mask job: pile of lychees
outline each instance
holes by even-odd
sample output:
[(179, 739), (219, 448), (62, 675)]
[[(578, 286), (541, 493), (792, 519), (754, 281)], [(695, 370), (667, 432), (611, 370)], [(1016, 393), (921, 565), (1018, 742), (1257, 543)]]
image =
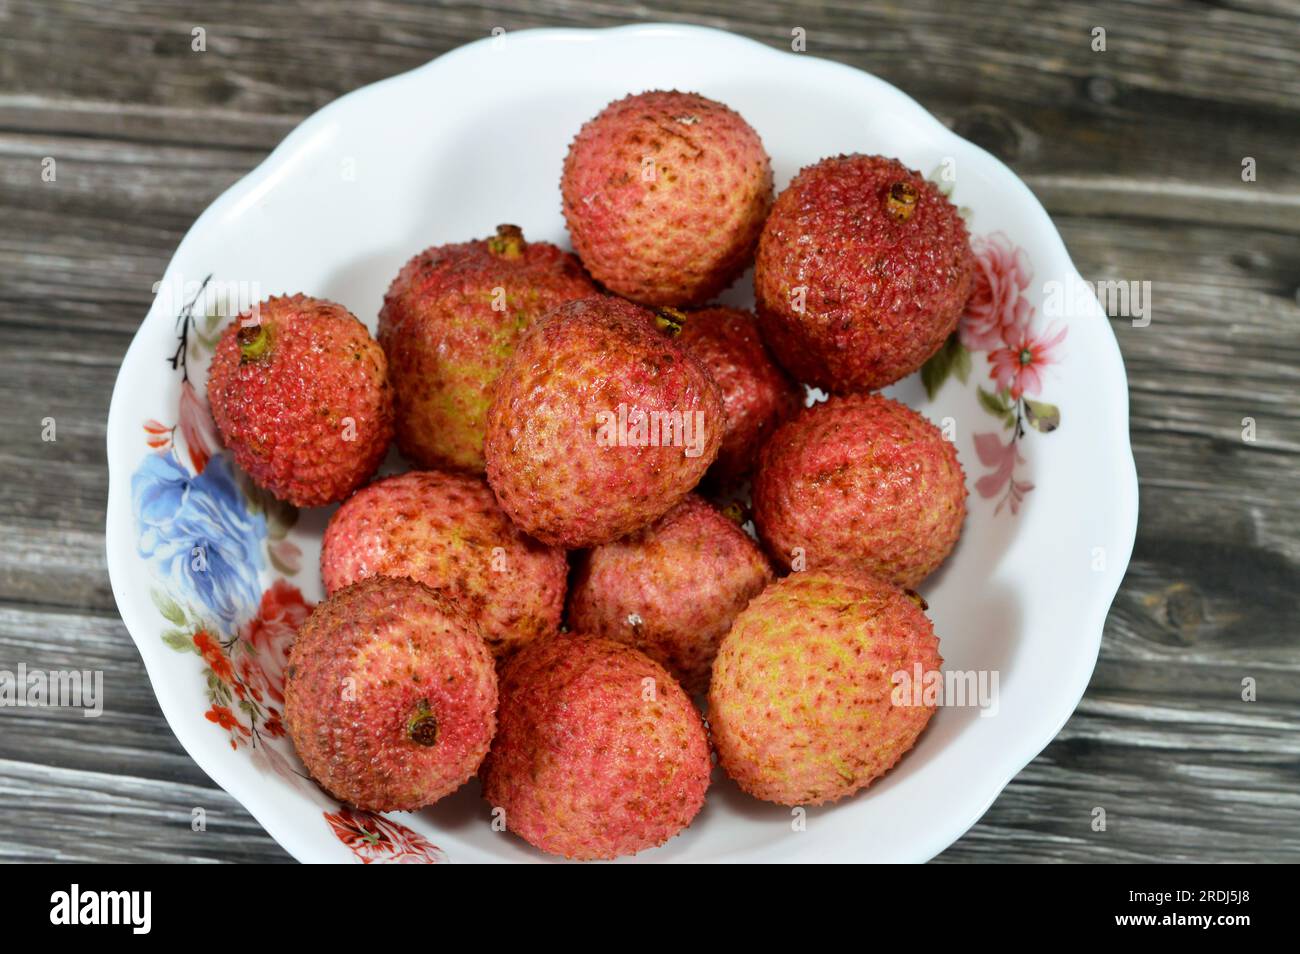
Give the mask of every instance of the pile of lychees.
[[(385, 295), (376, 339), (341, 305), (300, 295), (267, 299), (224, 331), (209, 375), (208, 398), (225, 445), (256, 483), (298, 507), (344, 501), (326, 528), (320, 564), (327, 596), (300, 630), (286, 678), (286, 727), (307, 769), (331, 795), (366, 810), (414, 810), (439, 800), (475, 775), (508, 828), (542, 850), (578, 859), (612, 858), (661, 844), (685, 828), (702, 808), (714, 761), (747, 793), (787, 806), (835, 801), (869, 786), (913, 746), (935, 709), (894, 698), (894, 674), (938, 671), (938, 643), (915, 587), (955, 547), (965, 512), (964, 476), (951, 443), (911, 408), (871, 393), (917, 370), (952, 334), (971, 288), (974, 262), (959, 212), (922, 177), (892, 159), (862, 155), (832, 157), (802, 170), (774, 202), (770, 161), (756, 132), (732, 109), (696, 94), (651, 91), (614, 102), (577, 132), (564, 164), (560, 195), (576, 256), (503, 224), (491, 238), (425, 249), (404, 266)], [(757, 313), (707, 304), (753, 263)], [(400, 452), (420, 469), (370, 482), (395, 435)], [(833, 396), (805, 408), (805, 383)], [(742, 529), (748, 487), (757, 539)]]

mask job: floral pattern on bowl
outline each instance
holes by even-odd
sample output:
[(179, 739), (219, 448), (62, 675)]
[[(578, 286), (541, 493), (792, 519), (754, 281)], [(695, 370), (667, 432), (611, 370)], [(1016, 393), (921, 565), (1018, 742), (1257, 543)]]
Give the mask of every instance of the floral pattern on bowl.
[(361, 863), (402, 864), (442, 863), (447, 860), (445, 852), (416, 832), (383, 816), (348, 808), (342, 806), (336, 813), (325, 813), (325, 818), (337, 838), (350, 849)]
[[(317, 790), (293, 752), (283, 723), (284, 681), (291, 646), (313, 606), (288, 578), (301, 570), (301, 550), (286, 536), (297, 520), (298, 512), (255, 486), (221, 450), (209, 409), (189, 379), (189, 359), (208, 356), (215, 344), (221, 318), (214, 312), (204, 315), (205, 332), (199, 332), (195, 296), (177, 316), (179, 344), (169, 360), (182, 377), (175, 425), (169, 426), (152, 417), (143, 423), (146, 444), (153, 452), (144, 457), (131, 479), (133, 513), (138, 527), (138, 553), (150, 565), (158, 585), (150, 590), (151, 599), (167, 625), (160, 639), (176, 652), (196, 654), (202, 662), (206, 699), (205, 719), (226, 734), (232, 750), (246, 749), (259, 767), (315, 794)], [(446, 854), (429, 840), (401, 824), (371, 812), (341, 806), (321, 813), (330, 830), (361, 863), (434, 863), (446, 860)], [(262, 579), (269, 567), (279, 572), (263, 588)]]
[(1042, 433), (1051, 433), (1061, 425), (1061, 412), (1057, 406), (1037, 398), (1043, 388), (1046, 369), (1060, 361), (1059, 349), (1069, 329), (1063, 326), (1036, 333), (1032, 330), (1036, 311), (1026, 293), (1034, 276), (1027, 252), (1000, 231), (972, 240), (977, 266), (975, 286), (957, 330), (921, 370), (922, 380), (928, 396), (932, 399), (951, 375), (967, 384), (972, 368), (972, 354), (984, 354), (993, 388), (976, 386), (980, 407), (993, 416), (1010, 435), (1006, 444), (996, 431), (975, 433), (974, 445), (980, 464), (989, 469), (974, 485), (984, 499), (998, 498), (995, 513), (1009, 505), (1010, 514), (1017, 514), (1026, 494), (1034, 488), (1032, 481), (1016, 478), (1017, 466), (1026, 462), (1020, 453), (1020, 443), (1026, 435), (1025, 424)]

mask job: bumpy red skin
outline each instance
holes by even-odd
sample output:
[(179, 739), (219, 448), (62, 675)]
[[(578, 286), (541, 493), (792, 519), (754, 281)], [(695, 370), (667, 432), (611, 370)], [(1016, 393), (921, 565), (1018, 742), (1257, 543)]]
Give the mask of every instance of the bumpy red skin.
[(771, 566), (760, 548), (740, 527), (694, 493), (652, 525), (626, 537), (591, 550), (579, 564), (567, 612), (568, 629), (614, 639), (633, 645), (667, 668), (691, 695), (707, 692), (712, 663), (719, 644), (739, 612), (773, 579)]
[(942, 660), (930, 620), (902, 590), (857, 571), (807, 571), (786, 576), (762, 592), (740, 615), (721, 646), (713, 669), (708, 715), (711, 733), (721, 766), (742, 789), (758, 798), (787, 805), (811, 805), (836, 801), (859, 791), (887, 772), (912, 746), (935, 712), (933, 705), (893, 703), (894, 673), (905, 672), (909, 678), (941, 669)]
[[(448, 795), (475, 774), (489, 748), (496, 727), (497, 685), (495, 665), (475, 623), (451, 599), (409, 579), (372, 577), (337, 592), (314, 610), (296, 637), (286, 675), (286, 726), (299, 754), (312, 776), (338, 800), (371, 811), (415, 810)], [(410, 723), (423, 709), (436, 720), (436, 740), (429, 746), (411, 740)]]
[[(881, 389), (918, 369), (953, 332), (972, 289), (975, 263), (966, 228), (956, 208), (930, 183), (892, 158), (853, 155), (829, 158), (802, 170), (779, 196), (764, 227), (755, 263), (755, 288), (760, 328), (774, 355), (797, 379), (835, 393)], [(889, 212), (890, 187), (903, 181), (917, 191), (911, 216), (901, 222)], [(794, 290), (806, 289), (802, 313)]]
[(257, 309), (270, 343), (259, 358), (243, 359), (237, 337), (246, 313), (229, 325), (218, 340), (208, 376), (207, 393), (215, 424), (238, 465), (258, 484), (278, 498), (300, 507), (317, 506), (341, 500), (372, 475), (385, 455), (393, 433), (393, 403), (384, 353), (362, 323), (339, 304), (300, 295), (267, 298)]
[(774, 362), (764, 346), (751, 313), (726, 307), (715, 307), (693, 312), (689, 315), (677, 340), (680, 346), (699, 360), (709, 372), (721, 390), (727, 422), (718, 458), (709, 474), (710, 480), (723, 487), (735, 484), (749, 474), (761, 446), (773, 429), (803, 406), (804, 389), (790, 380)]
[[(652, 313), (620, 299), (596, 297), (563, 305), (529, 329), (498, 383), (489, 412), (485, 448), (487, 477), (502, 507), (515, 523), (544, 543), (571, 548), (596, 546), (645, 526), (674, 506), (696, 485), (716, 457), (726, 422), (718, 389), (704, 368), (657, 328)], [(616, 420), (620, 404), (644, 414), (681, 412), (683, 422), (702, 422), (686, 440), (670, 446), (661, 430), (658, 446), (633, 446), (637, 433), (617, 447), (621, 429)]]
[(914, 587), (939, 566), (957, 544), (965, 514), (966, 481), (954, 447), (933, 424), (903, 404), (875, 395), (838, 396), (807, 409), (778, 429), (762, 451), (753, 484), (754, 522), (771, 555), (788, 569), (801, 547), (805, 568), (860, 567), (905, 587)]
[(483, 478), (441, 471), (408, 472), (372, 483), (349, 498), (331, 518), (322, 541), (321, 570), (327, 594), (372, 575), (409, 577), (448, 594), (477, 621), (490, 648), (499, 659), (532, 640), (555, 633), (560, 625), (569, 568), (564, 551), (534, 541), (509, 521)]
[(611, 859), (663, 844), (688, 826), (702, 807), (711, 772), (710, 749), (700, 715), (684, 692), (661, 666), (624, 643), (590, 636), (563, 634), (528, 645), (509, 661), (502, 673), (498, 733), (481, 775), (484, 796), (492, 806), (503, 808), (507, 828), (543, 851), (579, 860)]
[[(388, 355), (391, 379), (396, 392), (397, 440), (403, 455), (423, 466), (483, 472), (482, 445), (486, 411), (496, 380), (524, 330), (540, 316), (563, 302), (595, 294), (595, 288), (575, 257), (546, 242), (525, 243), (516, 254), (494, 252), (489, 239), (429, 248), (409, 261), (390, 285), (379, 318), (379, 340)], [(500, 300), (496, 289), (503, 289), (505, 310), (493, 309)]]
[(655, 91), (634, 95), (612, 103), (580, 129), (565, 159), (561, 186), (564, 212), (575, 249), (592, 275), (608, 289), (635, 301), (653, 305), (701, 305), (727, 286), (748, 266), (773, 197), (770, 161), (756, 132), (736, 113), (724, 105), (692, 93)]

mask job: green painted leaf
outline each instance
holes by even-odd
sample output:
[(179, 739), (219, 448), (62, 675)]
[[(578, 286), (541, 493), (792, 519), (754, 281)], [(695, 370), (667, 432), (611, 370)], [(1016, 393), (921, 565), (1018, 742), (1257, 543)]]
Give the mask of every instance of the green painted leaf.
[(921, 371), (922, 382), (928, 397), (932, 400), (943, 385), (949, 373), (949, 366), (940, 351), (923, 365)]
[(991, 393), (982, 388), (977, 388), (978, 399), (982, 407), (994, 416), (1004, 417), (1011, 407), (1004, 395)]
[(183, 626), (186, 622), (185, 612), (181, 606), (160, 590), (151, 590), (151, 598), (157, 608), (166, 620), (178, 626)]
[(1013, 428), (1016, 422), (1015, 404), (1006, 392), (993, 393), (977, 387), (977, 394), (980, 405), (992, 415), (1001, 419), (1004, 428)]
[(956, 333), (949, 339), (949, 343), (955, 350), (952, 366), (952, 370), (962, 384), (967, 384), (972, 365), (970, 352), (960, 341)]
[(1024, 402), (1026, 419), (1031, 426), (1043, 433), (1050, 433), (1060, 426), (1061, 415), (1058, 407), (1047, 402), (1035, 401), (1025, 398)]
[(217, 702), (221, 704), (230, 704), (232, 697), (232, 693), (230, 688), (222, 681), (209, 668), (208, 673), (208, 686), (211, 697)]
[(197, 649), (190, 634), (180, 630), (170, 629), (162, 632), (162, 639), (165, 644), (176, 651), (188, 651), (197, 652)]
[(929, 398), (933, 399), (947, 379), (954, 372), (963, 383), (967, 380), (971, 365), (970, 355), (955, 332), (935, 354), (921, 368), (922, 382)]

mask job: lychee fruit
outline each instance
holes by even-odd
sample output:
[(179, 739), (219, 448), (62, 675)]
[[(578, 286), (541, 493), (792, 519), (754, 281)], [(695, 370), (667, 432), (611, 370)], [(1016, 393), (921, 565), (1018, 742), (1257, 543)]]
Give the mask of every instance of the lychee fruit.
[(726, 425), (718, 458), (710, 472), (710, 479), (724, 488), (737, 483), (750, 473), (760, 447), (774, 428), (803, 405), (804, 389), (790, 379), (773, 361), (762, 341), (752, 313), (727, 307), (712, 307), (693, 312), (684, 317), (678, 343), (705, 366), (720, 389), (726, 415)]
[(483, 472), (482, 448), (486, 411), (495, 382), (523, 331), (541, 315), (564, 302), (596, 293), (576, 257), (547, 242), (526, 242), (520, 228), (502, 224), (494, 238), (428, 248), (408, 261), (387, 291), (379, 318), (378, 338), (387, 355), (396, 397), (396, 437), (403, 455), (423, 466)]
[(807, 571), (789, 575), (771, 585), (741, 612), (722, 644), (713, 668), (707, 717), (721, 766), (743, 790), (761, 799), (788, 805), (812, 805), (839, 800), (865, 787), (892, 768), (914, 744), (936, 710), (925, 693), (895, 692), (895, 688), (931, 681), (943, 662), (931, 624), (916, 600), (890, 584), (859, 571)]
[(574, 859), (611, 859), (663, 844), (684, 829), (702, 808), (711, 770), (710, 750), (701, 717), (685, 693), (660, 665), (625, 643), (591, 636), (563, 634), (530, 644), (509, 660), (502, 673), (498, 732), (481, 774), (484, 796), (492, 806), (503, 810), (506, 827), (542, 851)]
[(228, 325), (217, 343), (207, 381), (208, 399), (217, 429), (238, 465), (258, 484), (279, 499), (300, 507), (317, 506), (343, 499), (376, 471), (393, 436), (393, 406), (384, 353), (363, 324), (340, 304), (301, 295), (269, 298)]
[(374, 576), (340, 590), (318, 606), (302, 626), (290, 654), (285, 683), (286, 729), (309, 772), (331, 795), (348, 804), (372, 811), (411, 811), (438, 801), (474, 775), (488, 750), (496, 726), (497, 682), (495, 665), (474, 621), (450, 598), (410, 579)]
[(771, 566), (760, 548), (734, 521), (693, 493), (650, 526), (586, 552), (578, 564), (567, 612), (568, 629), (630, 643), (667, 668), (691, 695), (707, 692), (710, 670), (719, 644), (735, 617), (773, 578)]
[(877, 395), (849, 395), (812, 406), (778, 428), (761, 452), (753, 484), (754, 520), (759, 533), (773, 557), (788, 568), (859, 567), (906, 587), (914, 587), (941, 564), (958, 541), (965, 514), (966, 491), (963, 471), (952, 443), (930, 422), (909, 407)]
[(417, 471), (390, 477), (368, 485), (349, 498), (332, 517), (324, 534), (320, 566), (327, 593), (332, 593), (362, 578), (377, 575), (409, 577), (447, 593), (477, 621), (494, 656), (506, 656), (528, 641), (557, 632), (562, 614), (568, 569), (565, 552), (532, 539), (510, 522), (482, 477), (442, 471)]
[(975, 262), (966, 228), (958, 211), (933, 184), (895, 160), (876, 156), (850, 155), (825, 159), (802, 170), (776, 200), (760, 239), (754, 276), (758, 318), (766, 342), (778, 360), (801, 381), (835, 393), (880, 389), (915, 371), (938, 350), (954, 330), (973, 287)]
[(726, 422), (718, 389), (705, 369), (658, 328), (653, 313), (620, 299), (595, 297), (564, 304), (528, 330), (499, 380), (488, 414), (485, 447), (487, 478), (504, 510), (516, 524), (544, 543), (571, 548), (596, 546), (645, 526), (675, 505), (695, 486), (716, 457)]
[(639, 302), (652, 305), (701, 305), (730, 284), (752, 261), (755, 244), (772, 201), (772, 177), (769, 158), (756, 132), (737, 113), (722, 104), (693, 93), (654, 91), (630, 96), (612, 103), (580, 129), (565, 159), (561, 186), (564, 212), (574, 247), (591, 274), (610, 291)]

